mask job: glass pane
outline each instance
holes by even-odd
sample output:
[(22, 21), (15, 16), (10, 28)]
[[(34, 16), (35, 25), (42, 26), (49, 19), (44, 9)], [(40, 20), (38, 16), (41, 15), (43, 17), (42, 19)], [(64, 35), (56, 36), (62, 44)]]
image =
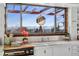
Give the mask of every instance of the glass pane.
[(13, 10), (14, 9), (14, 5), (12, 4), (7, 4), (7, 10)]
[(63, 9), (63, 10), (56, 14), (56, 32), (65, 32), (65, 9)]
[[(37, 21), (37, 17), (39, 17), (39, 15), (35, 14), (23, 14), (22, 17), (23, 15), (22, 19), (23, 17), (23, 27), (27, 27), (26, 28), (30, 34), (33, 34), (40, 33), (39, 29), (40, 29), (40, 25), (35, 21)], [(50, 33), (54, 32), (54, 16), (46, 15), (41, 15), (45, 17), (45, 21), (44, 25), (41, 26), (42, 28), (42, 33)]]
[(7, 16), (7, 32), (13, 33), (17, 33), (18, 29), (20, 26), (20, 14), (16, 13), (8, 13)]
[(20, 10), (20, 5), (18, 4), (8, 4), (7, 6), (7, 10)]
[(14, 5), (14, 10), (20, 10), (20, 5)]
[(34, 11), (38, 12), (44, 9), (45, 8), (47, 7), (37, 6), (28, 5), (27, 11)]

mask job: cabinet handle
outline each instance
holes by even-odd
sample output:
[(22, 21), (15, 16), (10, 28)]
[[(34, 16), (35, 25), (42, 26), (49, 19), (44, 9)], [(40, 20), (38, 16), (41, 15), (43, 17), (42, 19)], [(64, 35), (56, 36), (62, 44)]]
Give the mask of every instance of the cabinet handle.
[(45, 55), (46, 54), (46, 50), (44, 50)]

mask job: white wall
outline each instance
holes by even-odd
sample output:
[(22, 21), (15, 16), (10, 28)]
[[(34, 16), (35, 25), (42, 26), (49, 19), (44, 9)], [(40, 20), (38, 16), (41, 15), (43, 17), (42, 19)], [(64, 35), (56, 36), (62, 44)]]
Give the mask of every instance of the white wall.
[[(0, 40), (2, 43), (3, 45), (4, 43), (4, 15), (5, 11), (4, 6), (1, 2), (0, 5), (0, 36), (1, 40)], [(3, 55), (3, 47), (5, 46), (1, 45), (0, 46), (0, 55)]]
[[(5, 23), (4, 21), (5, 17), (4, 19), (5, 13), (4, 5), (2, 4), (0, 4), (0, 38), (4, 39), (4, 23)], [(3, 40), (2, 39), (2, 41), (3, 41)]]
[(73, 40), (77, 40), (77, 7), (70, 7), (68, 10), (68, 30), (71, 36), (72, 41)]

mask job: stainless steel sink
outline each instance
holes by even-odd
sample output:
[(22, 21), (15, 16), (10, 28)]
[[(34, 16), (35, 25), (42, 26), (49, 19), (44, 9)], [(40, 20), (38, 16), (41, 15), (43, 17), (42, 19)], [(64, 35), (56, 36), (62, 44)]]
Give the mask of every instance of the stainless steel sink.
[(33, 43), (30, 45), (37, 46), (48, 46), (48, 44), (46, 43)]
[(60, 41), (48, 41), (50, 42), (45, 42), (35, 43), (31, 43), (31, 45), (36, 46), (44, 46), (53, 45), (57, 43), (58, 42)]
[(52, 41), (54, 42), (45, 42), (35, 43), (31, 43), (31, 45), (36, 46), (45, 46), (52, 45), (57, 41)]

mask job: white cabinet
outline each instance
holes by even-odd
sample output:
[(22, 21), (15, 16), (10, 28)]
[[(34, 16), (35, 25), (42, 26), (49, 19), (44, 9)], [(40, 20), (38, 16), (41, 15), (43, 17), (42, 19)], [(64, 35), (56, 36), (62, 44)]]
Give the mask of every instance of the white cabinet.
[(3, 42), (4, 36), (4, 25), (5, 19), (4, 14), (5, 16), (5, 11), (4, 4), (2, 3), (0, 3), (0, 38), (1, 40), (0, 41), (3, 41), (1, 43), (3, 44), (4, 40)]
[(70, 56), (71, 54), (70, 45), (60, 44), (56, 45), (54, 45), (53, 48), (53, 55), (56, 56)]
[(35, 47), (34, 50), (34, 55), (37, 56), (70, 56), (71, 54), (71, 46), (70, 45), (60, 44), (55, 44), (57, 45), (47, 46), (43, 46)]
[(72, 51), (71, 55), (74, 56), (79, 56), (79, 45), (72, 45), (71, 51)]
[(35, 47), (34, 50), (34, 55), (37, 56), (52, 56), (53, 52), (52, 53), (53, 49), (52, 51), (52, 46), (38, 46), (40, 47)]
[(49, 45), (45, 46), (36, 46), (34, 49), (34, 55), (37, 56), (79, 56), (79, 45), (72, 44), (74, 45), (70, 44), (52, 44), (52, 46)]
[(52, 56), (53, 54), (53, 46), (47, 46), (46, 52), (46, 56)]
[(40, 47), (35, 47), (34, 50), (34, 55), (37, 56), (44, 56), (46, 52), (46, 48), (42, 46)]

